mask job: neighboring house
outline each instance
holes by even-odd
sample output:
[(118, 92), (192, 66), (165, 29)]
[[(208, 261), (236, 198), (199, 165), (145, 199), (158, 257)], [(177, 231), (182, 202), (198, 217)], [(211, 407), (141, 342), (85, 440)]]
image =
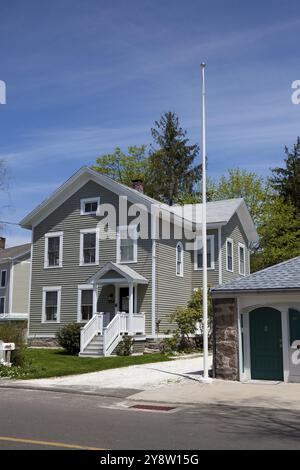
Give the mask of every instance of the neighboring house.
[[(56, 332), (63, 324), (76, 321), (83, 325), (81, 337), (81, 354), (111, 355), (124, 332), (134, 335), (136, 349), (141, 350), (146, 340), (166, 336), (174, 326), (170, 322), (169, 316), (177, 306), (186, 306), (194, 289), (201, 288), (202, 280), (202, 255), (200, 241), (196, 252), (191, 249), (189, 243), (193, 230), (201, 237), (201, 205), (185, 207), (186, 213), (180, 214), (180, 207), (161, 204), (138, 191), (120, 184), (84, 166), (47, 199), (21, 221), (22, 228), (32, 229), (32, 274), (30, 304), (29, 338), (35, 344), (52, 342)], [(249, 244), (257, 240), (257, 233), (244, 201), (240, 199), (208, 203), (208, 282), (212, 285), (249, 273)], [(142, 237), (137, 239), (125, 238), (129, 230), (140, 230)], [(180, 229), (184, 221), (184, 236)]]
[(0, 237), (0, 322), (6, 320), (28, 320), (29, 297), (30, 275), (31, 244), (27, 244), (8, 248), (5, 248), (5, 239)]
[(252, 379), (300, 382), (300, 256), (252, 274), (244, 278), (237, 279), (212, 289), (214, 309), (214, 371), (217, 378), (236, 380), (248, 380)]

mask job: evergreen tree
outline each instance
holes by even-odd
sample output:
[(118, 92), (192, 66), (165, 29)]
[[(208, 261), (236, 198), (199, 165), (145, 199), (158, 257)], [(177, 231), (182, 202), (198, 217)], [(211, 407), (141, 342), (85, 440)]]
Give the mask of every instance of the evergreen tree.
[(286, 202), (291, 202), (295, 207), (300, 214), (300, 137), (298, 137), (296, 144), (294, 144), (292, 153), (289, 151), (288, 147), (285, 147), (285, 153), (287, 157), (285, 159), (285, 167), (279, 167), (272, 169), (273, 176), (269, 179), (272, 187), (279, 195), (283, 197)]
[(196, 144), (190, 146), (186, 131), (181, 128), (179, 124), (179, 120), (176, 114), (172, 112), (167, 112), (161, 116), (160, 120), (155, 122), (155, 127), (151, 129), (152, 136), (157, 148), (151, 151), (149, 159), (148, 181), (150, 182), (149, 192), (152, 197), (171, 205), (194, 193), (196, 183), (201, 179), (201, 174), (200, 165), (195, 166), (195, 160), (199, 152), (199, 146)]

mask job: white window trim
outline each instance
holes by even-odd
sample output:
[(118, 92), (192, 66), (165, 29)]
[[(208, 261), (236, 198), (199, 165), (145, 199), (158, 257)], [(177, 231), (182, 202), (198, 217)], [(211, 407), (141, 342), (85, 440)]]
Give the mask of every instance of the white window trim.
[[(45, 234), (45, 241), (44, 262), (44, 268), (47, 269), (53, 269), (62, 268), (63, 266), (63, 232), (50, 232)], [(54, 237), (59, 237), (59, 265), (57, 266), (49, 266), (48, 251), (48, 246), (49, 238), (53, 238)]]
[(78, 285), (78, 292), (77, 311), (77, 322), (80, 323), (85, 323), (89, 322), (87, 320), (83, 320), (81, 314), (81, 305), (82, 291), (85, 290), (93, 290), (93, 317), (97, 311), (97, 292), (93, 285), (91, 284), (84, 284), (82, 285)]
[[(97, 215), (99, 214), (100, 206), (100, 197), (94, 197), (90, 198), (85, 198), (80, 200), (80, 215)], [(94, 203), (92, 202), (97, 202), (97, 210), (92, 212), (85, 212), (85, 204), (88, 203)]]
[[(184, 257), (183, 246), (182, 242), (179, 241), (176, 245), (176, 261), (175, 272), (177, 277), (184, 277)], [(179, 275), (177, 272), (178, 254), (178, 249), (179, 245), (181, 248), (181, 258), (180, 271)]]
[[(42, 312), (42, 323), (60, 323), (61, 305), (61, 290), (62, 290), (61, 286), (51, 286), (47, 287), (43, 287), (43, 291)], [(57, 319), (55, 320), (46, 320), (46, 293), (48, 292), (52, 292), (54, 291), (58, 292), (57, 293)]]
[[(214, 240), (215, 236), (213, 235), (207, 235), (207, 240), (209, 240), (211, 244), (211, 267), (208, 267), (207, 270), (214, 270), (215, 268), (215, 242)], [(198, 262), (197, 251), (199, 250), (195, 250), (194, 261), (194, 270), (197, 271), (202, 271), (203, 269), (204, 268), (198, 267)], [(202, 241), (202, 237), (197, 237), (197, 239), (196, 244), (198, 240)]]
[[(99, 265), (99, 244), (100, 238), (99, 233), (99, 229), (95, 228), (90, 228), (92, 229), (81, 229), (80, 232), (80, 252), (79, 265), (82, 266), (86, 266)], [(84, 234), (88, 234), (86, 233), (96, 233), (96, 242), (95, 259), (95, 263), (84, 263), (83, 250), (83, 244)]]
[[(243, 276), (246, 276), (246, 249), (245, 245), (239, 242), (238, 245), (238, 260), (239, 270), (239, 274)], [(240, 248), (243, 248), (244, 252), (244, 269), (244, 273), (241, 273), (240, 266)]]
[(2, 281), (2, 273), (4, 272), (6, 273), (5, 276), (5, 284), (3, 286), (0, 284), (0, 288), (2, 288), (2, 289), (7, 287), (7, 273), (7, 269), (2, 269), (0, 272), (0, 282)]
[[(226, 270), (230, 272), (234, 272), (234, 243), (232, 239), (230, 238), (226, 238)], [(229, 269), (228, 266), (228, 242), (231, 243), (232, 247), (232, 269)]]
[(3, 313), (0, 313), (2, 315), (4, 315), (6, 312), (6, 297), (4, 296), (0, 296), (0, 300), (3, 299), (4, 299), (4, 308)]
[(128, 264), (137, 263), (138, 258), (137, 249), (137, 238), (132, 239), (134, 243), (133, 246), (133, 260), (127, 261), (121, 261), (121, 252), (120, 247), (121, 249), (120, 242), (121, 238), (120, 237), (120, 230), (124, 230), (127, 229), (128, 231), (128, 226), (118, 226), (117, 228), (116, 251), (117, 249), (116, 258), (116, 262), (119, 264)]

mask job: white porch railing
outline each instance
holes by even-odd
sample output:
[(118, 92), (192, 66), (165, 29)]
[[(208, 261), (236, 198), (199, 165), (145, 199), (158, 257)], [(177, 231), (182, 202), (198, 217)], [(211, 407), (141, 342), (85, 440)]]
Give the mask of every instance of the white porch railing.
[(122, 337), (121, 335), (126, 332), (127, 328), (127, 315), (122, 313), (117, 313), (108, 325), (103, 331), (103, 356), (109, 356), (113, 351), (120, 341), (121, 341)]
[(95, 336), (99, 334), (103, 334), (103, 314), (101, 313), (96, 313), (81, 330), (80, 333), (80, 352), (82, 353), (90, 342)]
[(118, 312), (110, 322), (105, 327), (104, 314), (100, 313), (95, 314), (81, 330), (80, 345), (80, 351), (82, 354), (88, 345), (95, 336), (99, 334), (103, 335), (103, 356), (110, 356), (121, 340), (124, 333), (137, 334), (145, 334), (145, 315), (142, 313), (137, 313), (132, 315), (132, 325), (130, 325), (130, 317), (128, 313), (122, 312)]

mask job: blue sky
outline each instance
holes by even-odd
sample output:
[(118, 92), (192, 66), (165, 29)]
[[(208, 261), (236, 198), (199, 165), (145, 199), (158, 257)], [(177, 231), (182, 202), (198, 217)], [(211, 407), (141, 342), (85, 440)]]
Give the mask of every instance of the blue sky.
[[(228, 168), (240, 166), (266, 175), (270, 168), (282, 162), (284, 145), (292, 145), (300, 133), (300, 107), (291, 103), (291, 83), (300, 77), (299, 44), (300, 19), (298, 1), (262, 1), (243, 2), (231, 0), (208, 1), (196, 0), (92, 0), (28, 1), (15, 0), (11, 2), (0, 2), (0, 78), (7, 84), (7, 104), (0, 106), (0, 158), (6, 159), (11, 175), (10, 193), (0, 196), (1, 219), (17, 222), (82, 165), (92, 164), (97, 156), (118, 147), (151, 143), (150, 127), (164, 111), (172, 110), (177, 113), (192, 142), (201, 141), (200, 98), (200, 62), (207, 61), (207, 150), (209, 161), (208, 171), (210, 176), (216, 178)], [(28, 231), (6, 226), (4, 233), (10, 246), (28, 241), (31, 235)]]

